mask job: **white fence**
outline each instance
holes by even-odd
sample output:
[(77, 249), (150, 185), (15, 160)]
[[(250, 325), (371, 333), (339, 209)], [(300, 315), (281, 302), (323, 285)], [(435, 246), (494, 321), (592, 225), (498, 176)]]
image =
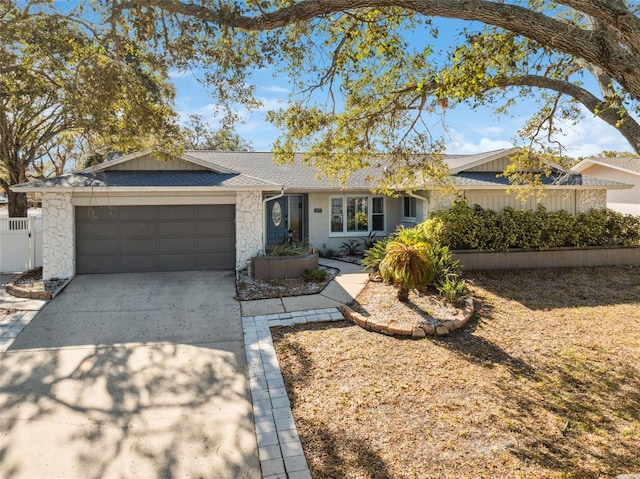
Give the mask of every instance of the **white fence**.
[(0, 217), (0, 272), (22, 272), (37, 267), (42, 266), (42, 218), (38, 216), (30, 216), (26, 218), (12, 218)]

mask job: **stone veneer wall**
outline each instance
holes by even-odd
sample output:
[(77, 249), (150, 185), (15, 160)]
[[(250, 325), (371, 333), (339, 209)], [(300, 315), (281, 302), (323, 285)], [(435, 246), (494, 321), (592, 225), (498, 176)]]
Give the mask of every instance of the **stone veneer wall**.
[(607, 190), (578, 190), (576, 209), (576, 213), (587, 212), (593, 209), (602, 209), (607, 207)]
[(262, 252), (263, 248), (263, 220), (264, 216), (263, 212), (262, 195), (260, 191), (238, 191), (236, 199), (236, 268), (240, 269), (246, 266), (248, 261), (254, 256)]
[(44, 193), (42, 198), (43, 218), (43, 279), (48, 280), (54, 278), (72, 278), (75, 274), (75, 231), (74, 210), (71, 200), (72, 193)]

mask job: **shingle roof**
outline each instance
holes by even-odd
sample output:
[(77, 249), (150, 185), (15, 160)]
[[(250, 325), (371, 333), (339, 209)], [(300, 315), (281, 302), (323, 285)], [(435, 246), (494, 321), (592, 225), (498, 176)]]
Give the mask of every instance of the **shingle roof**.
[[(586, 187), (625, 186), (624, 183), (573, 173), (565, 174), (557, 173), (542, 178), (543, 185), (548, 186), (584, 186)], [(471, 186), (478, 187), (483, 187), (500, 185), (505, 187), (511, 185), (509, 179), (494, 172), (461, 172), (454, 176), (456, 186), (463, 187), (467, 187)]]
[[(298, 155), (292, 164), (278, 165), (273, 162), (273, 154), (268, 152), (227, 152), (198, 150), (186, 152), (187, 156), (193, 156), (212, 165), (234, 170), (244, 174), (254, 175), (272, 182), (283, 184), (287, 190), (317, 190), (338, 188), (326, 179), (318, 179), (314, 169), (303, 164)], [(594, 187), (623, 186), (623, 183), (591, 177), (575, 173), (571, 174), (558, 173), (543, 180), (544, 185), (555, 186), (590, 186)], [(476, 173), (463, 171), (454, 175), (455, 186), (463, 187), (510, 186), (508, 179), (500, 176), (498, 172), (488, 172)], [(345, 189), (370, 189), (372, 185), (370, 179), (381, 176), (383, 166), (367, 168), (353, 173), (346, 182)], [(468, 165), (474, 165), (486, 158), (494, 158), (500, 154), (503, 150), (474, 155), (448, 155), (443, 158), (452, 170), (459, 170)], [(505, 154), (511, 150), (504, 150)]]
[[(285, 185), (288, 190), (315, 190), (334, 189), (340, 187), (325, 178), (320, 178), (315, 169), (302, 164), (299, 154), (293, 163), (284, 165), (275, 164), (273, 160), (273, 154), (269, 152), (228, 152), (199, 150), (186, 152), (186, 157), (194, 157), (205, 161), (210, 164), (212, 168), (220, 167), (263, 179), (271, 182)], [(368, 168), (352, 173), (344, 188), (357, 189), (370, 189), (373, 183), (368, 180), (369, 175), (375, 179), (381, 172), (381, 168)]]
[[(185, 152), (184, 158), (212, 169), (195, 171), (185, 170), (176, 171), (170, 170), (110, 170), (111, 162), (100, 165), (96, 172), (86, 170), (49, 179), (35, 181), (17, 186), (24, 189), (63, 188), (144, 187), (192, 187), (249, 188), (279, 190), (282, 185), (289, 191), (334, 190), (338, 189), (369, 190), (383, 171), (383, 164), (357, 171), (351, 174), (344, 186), (332, 183), (327, 179), (318, 177), (314, 168), (304, 165), (299, 154), (292, 164), (280, 165), (274, 163), (272, 152), (233, 152), (195, 150)], [(505, 187), (510, 184), (507, 178), (501, 177), (495, 172), (467, 172), (459, 170), (482, 163), (486, 159), (495, 158), (501, 154), (501, 150), (475, 155), (451, 155), (444, 158), (453, 171), (461, 171), (454, 175), (455, 184), (460, 188)], [(625, 187), (622, 183), (582, 175), (574, 172), (568, 175), (560, 173), (545, 179), (544, 183), (551, 186), (560, 186), (612, 188)]]
[(203, 170), (199, 171), (107, 171), (95, 173), (80, 172), (42, 180), (33, 181), (28, 185), (36, 188), (59, 187), (71, 187), (76, 188), (87, 187), (91, 188), (110, 187), (221, 187), (231, 188), (267, 186), (277, 186), (267, 181), (240, 174), (226, 174)]

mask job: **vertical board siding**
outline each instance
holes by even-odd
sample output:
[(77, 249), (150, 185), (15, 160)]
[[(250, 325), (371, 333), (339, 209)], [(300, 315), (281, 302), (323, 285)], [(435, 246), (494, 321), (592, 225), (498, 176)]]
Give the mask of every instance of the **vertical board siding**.
[(156, 158), (150, 155), (146, 155), (114, 166), (108, 170), (117, 171), (131, 171), (135, 170), (154, 171), (163, 171), (167, 170), (174, 171), (183, 171), (187, 170), (194, 171), (199, 171), (206, 170), (205, 168), (190, 162), (187, 162), (180, 159), (173, 159), (166, 161), (157, 160)]

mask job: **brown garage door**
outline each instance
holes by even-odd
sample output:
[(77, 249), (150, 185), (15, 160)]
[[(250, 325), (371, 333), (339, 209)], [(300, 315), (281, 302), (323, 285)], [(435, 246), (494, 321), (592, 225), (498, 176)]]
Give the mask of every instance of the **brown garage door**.
[(178, 205), (169, 206), (76, 207), (76, 268), (78, 274), (93, 273), (172, 271), (233, 269), (235, 265), (235, 205)]

